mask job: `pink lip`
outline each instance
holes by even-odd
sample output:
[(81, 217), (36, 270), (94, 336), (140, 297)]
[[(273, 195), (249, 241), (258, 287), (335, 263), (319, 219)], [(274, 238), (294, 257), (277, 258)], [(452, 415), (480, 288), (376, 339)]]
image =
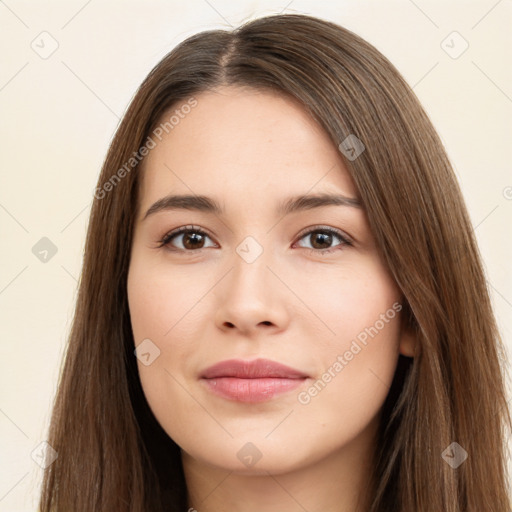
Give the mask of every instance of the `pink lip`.
[(200, 376), (202, 381), (206, 384), (209, 390), (218, 395), (228, 399), (243, 402), (260, 402), (268, 400), (277, 395), (293, 390), (303, 383), (309, 376), (300, 371), (267, 359), (257, 359), (252, 361), (234, 360), (227, 360), (214, 365), (203, 371)]

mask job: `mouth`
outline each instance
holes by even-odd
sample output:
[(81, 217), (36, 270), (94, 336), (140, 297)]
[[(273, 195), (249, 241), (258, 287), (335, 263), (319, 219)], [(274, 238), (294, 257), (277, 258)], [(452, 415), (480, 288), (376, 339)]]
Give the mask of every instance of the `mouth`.
[(308, 379), (308, 375), (291, 367), (266, 359), (257, 359), (252, 361), (234, 360), (223, 361), (208, 368), (201, 373), (200, 379), (210, 392), (229, 400), (241, 402), (255, 403), (267, 401), (277, 396), (290, 392), (298, 387)]

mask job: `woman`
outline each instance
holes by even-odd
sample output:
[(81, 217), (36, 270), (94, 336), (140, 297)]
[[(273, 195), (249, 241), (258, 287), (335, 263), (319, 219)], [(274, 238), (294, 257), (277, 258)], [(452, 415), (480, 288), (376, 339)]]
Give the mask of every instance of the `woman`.
[(464, 203), (444, 148), (414, 94), (388, 60), (360, 37), (332, 23), (304, 15), (278, 15), (254, 20), (233, 31), (208, 31), (188, 38), (159, 63), (140, 87), (114, 137), (95, 191), (76, 312), (48, 440), (59, 456), (46, 470), (40, 505), (42, 511), (298, 510), (464, 512), (487, 510), (505, 512), (508, 507), (504, 428), (511, 425), (498, 353), (503, 350), (492, 312), (480, 259)]

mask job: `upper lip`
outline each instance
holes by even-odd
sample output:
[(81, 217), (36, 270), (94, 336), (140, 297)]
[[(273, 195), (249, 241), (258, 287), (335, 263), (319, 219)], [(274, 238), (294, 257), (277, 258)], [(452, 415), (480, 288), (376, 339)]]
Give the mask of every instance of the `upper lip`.
[(258, 378), (304, 378), (308, 376), (301, 371), (271, 360), (259, 358), (255, 360), (247, 361), (234, 359), (222, 361), (204, 370), (200, 376), (208, 379), (224, 377), (247, 378), (245, 379)]

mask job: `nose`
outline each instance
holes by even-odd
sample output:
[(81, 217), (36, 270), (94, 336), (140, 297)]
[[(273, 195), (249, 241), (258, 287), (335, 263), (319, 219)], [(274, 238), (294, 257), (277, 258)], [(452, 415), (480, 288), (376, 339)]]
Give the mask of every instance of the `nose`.
[(235, 253), (232, 262), (232, 268), (219, 284), (217, 289), (218, 307), (215, 317), (216, 325), (223, 331), (231, 331), (248, 336), (254, 336), (260, 333), (274, 334), (286, 329), (290, 320), (289, 310), (290, 292), (279, 278), (274, 265), (265, 251), (254, 261), (249, 263)]

